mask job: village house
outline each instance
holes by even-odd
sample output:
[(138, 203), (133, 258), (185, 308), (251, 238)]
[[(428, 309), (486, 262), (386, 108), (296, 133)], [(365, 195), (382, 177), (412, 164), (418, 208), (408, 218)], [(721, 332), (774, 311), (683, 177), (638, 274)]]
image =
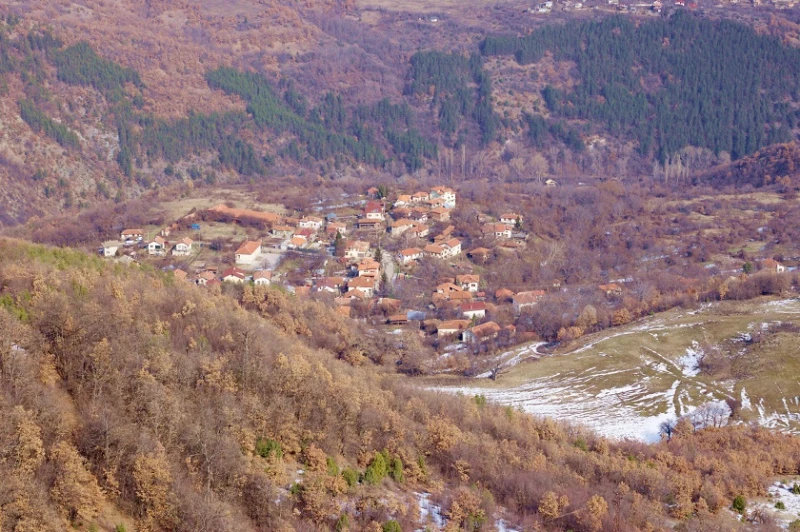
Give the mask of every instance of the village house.
[(296, 237), (300, 237), (310, 242), (316, 240), (316, 233), (312, 229), (305, 228), (298, 230), (295, 234)]
[(358, 229), (362, 230), (366, 230), (378, 232), (383, 228), (383, 221), (374, 219), (359, 219), (356, 224)]
[(357, 266), (358, 277), (376, 277), (380, 276), (381, 267), (380, 263), (371, 258), (368, 257), (361, 260)]
[(319, 292), (325, 292), (337, 294), (341, 294), (342, 289), (345, 283), (344, 278), (340, 277), (327, 277), (319, 280), (316, 284), (316, 290)]
[(126, 229), (121, 232), (120, 238), (123, 242), (128, 241), (143, 241), (145, 234), (142, 229)]
[(454, 225), (449, 225), (445, 228), (444, 228), (440, 234), (434, 237), (434, 243), (439, 244), (446, 241), (450, 239), (452, 234), (454, 230)]
[(549, 187), (552, 187), (556, 186), (557, 182), (554, 179), (550, 178), (546, 180), (545, 181), (545, 185)]
[(313, 216), (308, 216), (301, 219), (298, 223), (298, 227), (302, 229), (309, 229), (313, 231), (319, 231), (322, 227), (324, 220), (321, 218)]
[(451, 257), (455, 257), (461, 253), (461, 247), (462, 243), (459, 239), (453, 238), (441, 245), (445, 249), (447, 256)]
[(479, 275), (474, 275), (468, 274), (466, 275), (457, 275), (455, 279), (457, 285), (463, 290), (471, 292), (478, 292), (479, 289), (480, 277)]
[(394, 314), (399, 313), (402, 305), (402, 301), (397, 299), (382, 297), (377, 300), (377, 308), (382, 312), (389, 314)]
[(163, 256), (166, 254), (166, 242), (161, 236), (156, 236), (154, 240), (148, 243), (148, 255)]
[(456, 291), (445, 295), (446, 299), (452, 304), (456, 304), (473, 301), (473, 293), (465, 291)]
[(413, 193), (411, 196), (411, 203), (420, 203), (429, 199), (429, 193), (420, 191), (420, 192)]
[(526, 291), (515, 294), (512, 299), (513, 310), (516, 314), (520, 314), (525, 309), (536, 305), (545, 294), (544, 290), (535, 290), (533, 291)]
[(412, 202), (411, 195), (403, 194), (405, 195), (399, 195), (397, 199), (392, 206), (397, 207), (403, 207), (408, 205)]
[(481, 319), (485, 317), (487, 308), (486, 304), (482, 302), (466, 302), (459, 305), (459, 309), (464, 316), (469, 319)]
[(177, 256), (187, 256), (191, 254), (193, 243), (193, 239), (186, 237), (180, 241), (176, 244), (172, 251), (172, 255)]
[(345, 247), (345, 258), (352, 259), (360, 259), (365, 257), (369, 254), (370, 246), (368, 242), (355, 240), (357, 241), (348, 242)]
[(407, 234), (415, 238), (419, 238), (421, 239), (426, 238), (429, 234), (430, 230), (428, 226), (418, 223), (414, 223), (411, 228), (407, 232)]
[(244, 241), (235, 252), (235, 264), (247, 265), (255, 263), (261, 253), (261, 241)]
[(439, 339), (446, 338), (458, 335), (470, 325), (470, 320), (449, 320), (440, 323), (437, 327), (437, 336)]
[(369, 201), (365, 206), (363, 213), (363, 217), (368, 220), (377, 220), (381, 221), (385, 220), (383, 204), (378, 201)]
[(430, 214), (431, 219), (437, 222), (445, 222), (450, 220), (450, 211), (444, 207), (438, 207), (431, 209)]
[(493, 237), (499, 239), (511, 239), (513, 226), (502, 223), (487, 223), (482, 228), (482, 232), (485, 237)]
[(289, 239), (285, 244), (285, 248), (294, 250), (306, 248), (309, 244), (308, 240), (305, 236), (301, 235), (297, 235)]
[(500, 303), (513, 302), (514, 292), (506, 288), (502, 288), (495, 291), (495, 300)]
[(326, 227), (326, 231), (331, 237), (335, 237), (337, 232), (343, 236), (347, 234), (347, 227), (345, 223), (337, 222), (329, 222)]
[(439, 198), (443, 200), (443, 206), (449, 209), (452, 209), (456, 207), (456, 193), (451, 189), (447, 187), (439, 186), (432, 189), (430, 193), (430, 198)]
[(464, 342), (471, 343), (481, 343), (496, 338), (501, 331), (501, 327), (494, 322), (491, 321), (483, 324), (478, 325), (464, 331), (463, 336)]
[(417, 260), (421, 259), (423, 255), (423, 250), (416, 248), (408, 248), (399, 252), (398, 256), (398, 260), (404, 265)]
[(429, 210), (421, 207), (415, 207), (411, 209), (409, 214), (409, 218), (418, 222), (424, 223), (428, 221), (429, 215)]
[(253, 273), (253, 280), (254, 284), (259, 285), (264, 285), (269, 286), (272, 281), (272, 276), (273, 272), (266, 270), (260, 270)]
[(517, 223), (521, 223), (523, 221), (523, 217), (521, 215), (514, 213), (505, 213), (500, 216), (500, 222), (507, 225), (511, 225), (512, 227), (516, 227)]
[(215, 274), (210, 271), (204, 271), (197, 275), (196, 281), (197, 285), (206, 286), (210, 280), (211, 281), (215, 279)]
[(762, 261), (761, 266), (764, 271), (768, 271), (774, 273), (781, 273), (785, 272), (785, 266), (780, 263), (772, 258), (769, 258)]
[(271, 233), (274, 236), (278, 238), (291, 238), (294, 234), (295, 230), (293, 227), (286, 225), (277, 225), (272, 228)]
[(463, 291), (461, 287), (451, 282), (446, 282), (439, 284), (436, 288), (436, 293), (443, 294), (449, 294), (455, 292), (459, 292)]
[(443, 246), (435, 244), (427, 244), (423, 250), (427, 257), (428, 256), (440, 259), (444, 259), (448, 256), (448, 252)]
[(188, 272), (185, 271), (181, 269), (175, 269), (173, 272), (174, 277), (179, 280), (181, 281), (185, 281), (187, 280)]
[(366, 190), (366, 195), (370, 197), (377, 198), (379, 193), (379, 189), (377, 187), (373, 186)]
[(393, 314), (395, 315), (390, 315), (387, 319), (386, 323), (390, 325), (406, 325), (408, 322), (408, 318), (406, 314)]
[(602, 291), (608, 296), (621, 296), (623, 292), (622, 288), (619, 284), (613, 283), (605, 284), (597, 286)]
[(392, 217), (395, 219), (408, 218), (410, 215), (412, 209), (405, 207), (399, 207), (392, 210)]
[(471, 259), (484, 261), (489, 258), (492, 252), (490, 249), (481, 247), (470, 250), (466, 255)]
[(104, 257), (113, 257), (116, 255), (121, 243), (117, 241), (105, 241), (102, 245), (100, 249), (100, 254)]
[(223, 282), (243, 283), (245, 279), (245, 272), (237, 267), (232, 267), (227, 269), (222, 272), (221, 277)]
[(373, 294), (368, 293), (361, 289), (357, 288), (356, 289), (348, 290), (343, 297), (348, 298), (351, 304), (356, 301), (366, 302), (370, 300)]
[(407, 219), (400, 219), (391, 223), (389, 230), (390, 235), (394, 237), (398, 237), (399, 236), (409, 229), (414, 226), (415, 222), (411, 220)]
[(423, 202), (426, 208), (430, 210), (440, 208), (444, 208), (445, 201), (440, 198), (433, 198)]
[(363, 293), (368, 298), (373, 297), (375, 291), (376, 281), (374, 278), (368, 277), (356, 277), (348, 280), (347, 287), (348, 293), (357, 290)]

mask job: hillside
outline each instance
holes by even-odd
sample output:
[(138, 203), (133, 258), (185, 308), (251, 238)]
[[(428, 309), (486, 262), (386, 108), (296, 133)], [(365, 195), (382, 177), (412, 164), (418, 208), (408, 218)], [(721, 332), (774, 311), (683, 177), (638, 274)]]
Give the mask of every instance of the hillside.
[(501, 518), (505, 527), (587, 530), (667, 529), (679, 518), (691, 525), (736, 527), (725, 509), (735, 495), (763, 496), (775, 475), (797, 475), (800, 452), (798, 440), (760, 429), (741, 427), (692, 431), (678, 425), (671, 441), (651, 446), (615, 442), (476, 399), (429, 394), (382, 370), (380, 364), (393, 365), (392, 347), (376, 345), (321, 304), (295, 299), (274, 288), (206, 290), (174, 280), (170, 274), (108, 265), (80, 253), (3, 240), (0, 244), (0, 410), (0, 475), (0, 523), (4, 530), (63, 530), (68, 524), (80, 530), (381, 530), (410, 530), (423, 526), (432, 513), (428, 502), (420, 515), (419, 501), (432, 499), (447, 529), (491, 530)]
[[(636, 139), (639, 154), (652, 155), (663, 166), (688, 145), (715, 153), (725, 152), (735, 159), (751, 154), (763, 146), (791, 139), (795, 128), (798, 88), (794, 73), (800, 65), (800, 50), (786, 46), (777, 38), (760, 35), (747, 26), (725, 20), (711, 20), (678, 11), (669, 17), (636, 23), (628, 17), (610, 17), (600, 21), (572, 21), (562, 26), (549, 26), (520, 37), (490, 37), (481, 43), (482, 54), (489, 56), (513, 55), (520, 65), (535, 64), (549, 55), (556, 61), (573, 63), (576, 81), (571, 87), (545, 86), (541, 93), (550, 119), (589, 121), (593, 124), (603, 124), (603, 134)], [(539, 115), (529, 118), (532, 140), (542, 143), (546, 130)]]
[[(682, 12), (661, 19), (593, 16), (565, 11), (550, 19), (519, 15), (522, 5), (514, 1), (490, 2), (458, 14), (450, 2), (435, 6), (409, 2), (387, 9), (379, 2), (215, 2), (173, 3), (88, 0), (79, 5), (20, 0), (0, 6), (2, 81), (0, 88), (1, 223), (8, 226), (31, 218), (137, 197), (147, 190), (178, 183), (359, 181), (368, 175), (390, 180), (448, 175), (452, 179), (530, 180), (550, 176), (686, 177), (794, 137), (796, 123), (795, 80), (781, 73), (796, 71), (797, 51), (790, 46), (796, 27), (773, 13), (768, 25), (755, 14), (750, 26)], [(700, 68), (722, 49), (740, 50), (725, 61), (738, 67), (707, 71)], [(572, 45), (583, 39), (592, 44), (584, 50)]]
[(783, 186), (787, 186), (797, 179), (800, 168), (800, 151), (796, 142), (785, 144), (780, 144), (764, 148), (751, 155), (725, 165), (714, 167), (696, 176), (697, 181), (711, 183), (722, 186), (729, 185), (740, 187), (748, 184), (759, 187), (776, 183)]

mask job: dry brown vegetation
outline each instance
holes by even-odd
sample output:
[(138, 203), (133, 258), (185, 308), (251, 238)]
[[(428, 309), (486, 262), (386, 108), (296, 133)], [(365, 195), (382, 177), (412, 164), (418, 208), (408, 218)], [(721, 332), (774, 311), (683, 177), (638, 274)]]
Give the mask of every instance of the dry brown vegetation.
[(321, 304), (293, 298), (275, 289), (211, 292), (177, 282), (168, 274), (107, 266), (80, 253), (4, 240), (0, 243), (0, 462), (0, 523), (4, 530), (62, 530), (67, 527), (112, 529), (119, 523), (136, 530), (325, 530), (346, 522), (350, 530), (372, 530), (393, 518), (410, 530), (417, 519), (412, 491), (432, 491), (448, 519), (448, 529), (490, 530), (501, 506), (506, 520), (531, 529), (616, 530), (667, 529), (678, 520), (689, 530), (736, 529), (725, 510), (735, 495), (762, 495), (772, 476), (798, 474), (800, 446), (797, 439), (746, 426), (698, 431), (679, 424), (670, 441), (655, 445), (610, 442), (587, 433), (474, 400), (426, 393), (382, 370), (380, 363), (391, 365), (397, 353), (370, 342)]

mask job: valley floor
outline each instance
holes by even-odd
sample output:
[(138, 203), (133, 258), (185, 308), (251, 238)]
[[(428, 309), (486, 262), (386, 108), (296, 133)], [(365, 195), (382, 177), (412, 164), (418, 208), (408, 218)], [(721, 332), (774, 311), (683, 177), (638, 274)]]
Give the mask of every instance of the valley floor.
[[(651, 442), (659, 440), (661, 423), (687, 415), (700, 425), (755, 421), (764, 426), (794, 433), (800, 432), (800, 382), (798, 378), (800, 335), (790, 332), (778, 332), (762, 336), (758, 349), (752, 349), (752, 338), (759, 332), (775, 330), (780, 324), (800, 324), (800, 300), (763, 300), (705, 305), (696, 311), (674, 310), (619, 328), (588, 336), (579, 345), (552, 355), (540, 356), (541, 344), (531, 344), (504, 354), (507, 371), (494, 382), (486, 377), (437, 386), (441, 391), (475, 395), (531, 413), (585, 426), (605, 436), (621, 439), (628, 438)], [(699, 370), (698, 363), (705, 349), (723, 343), (731, 350), (729, 357), (746, 356), (752, 369), (737, 378), (715, 378)], [(731, 406), (737, 411), (730, 420)]]

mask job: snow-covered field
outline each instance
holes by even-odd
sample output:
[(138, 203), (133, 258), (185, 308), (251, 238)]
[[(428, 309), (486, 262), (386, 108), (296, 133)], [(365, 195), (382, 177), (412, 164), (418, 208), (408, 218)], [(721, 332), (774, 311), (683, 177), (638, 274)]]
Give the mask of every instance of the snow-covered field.
[[(782, 527), (787, 528), (790, 523), (796, 520), (800, 519), (800, 494), (795, 493), (791, 490), (795, 484), (800, 484), (796, 481), (778, 481), (768, 489), (769, 497), (768, 501), (758, 502), (753, 504), (747, 510), (760, 509), (773, 515)], [(777, 503), (782, 503), (782, 508), (776, 508)]]
[[(689, 413), (693, 408), (683, 409), (677, 401), (677, 389), (680, 382), (676, 380), (667, 391), (659, 393), (648, 393), (645, 384), (633, 384), (617, 388), (605, 389), (593, 394), (587, 390), (576, 380), (566, 380), (556, 384), (549, 379), (538, 379), (520, 387), (504, 390), (474, 387), (442, 388), (444, 390), (485, 396), (488, 400), (517, 407), (529, 413), (585, 426), (607, 437), (636, 439), (656, 442), (659, 438), (659, 426), (663, 421), (675, 418), (676, 407), (683, 413)], [(648, 407), (656, 403), (663, 403), (667, 407), (663, 413), (643, 416), (635, 406), (644, 402)]]
[(628, 438), (651, 442), (659, 440), (661, 423), (687, 415), (707, 425), (725, 423), (730, 412), (728, 402), (739, 400), (743, 417), (773, 428), (800, 432), (800, 380), (793, 377), (788, 382), (771, 382), (768, 375), (759, 381), (718, 382), (701, 373), (700, 363), (703, 353), (700, 342), (706, 342), (715, 335), (724, 335), (719, 340), (746, 335), (781, 321), (800, 321), (800, 300), (782, 300), (761, 303), (744, 313), (721, 313), (712, 305), (705, 305), (696, 311), (661, 315), (589, 338), (570, 352), (549, 356), (541, 352), (542, 343), (533, 343), (497, 357), (508, 371), (497, 382), (487, 379), (487, 372), (466, 383), (435, 388), (444, 392), (483, 396), (489, 401), (512, 406), (535, 415), (545, 416), (589, 428), (605, 436), (617, 439)]

